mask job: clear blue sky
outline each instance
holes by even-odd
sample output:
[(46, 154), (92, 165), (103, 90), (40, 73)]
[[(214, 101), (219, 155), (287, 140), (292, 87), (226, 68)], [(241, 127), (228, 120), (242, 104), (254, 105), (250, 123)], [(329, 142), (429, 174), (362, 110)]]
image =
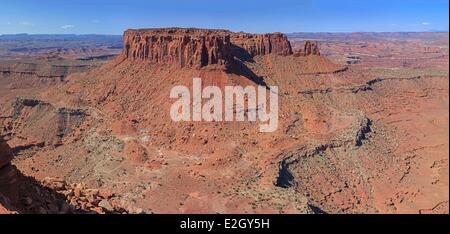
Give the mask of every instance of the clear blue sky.
[(126, 28), (161, 27), (177, 26), (182, 27), (224, 28), (236, 31), (261, 32), (271, 32), (275, 31), (286, 32), (344, 32), (367, 31), (431, 31), (435, 30), (448, 31), (449, 0), (210, 0), (193, 0), (189, 1), (181, 0), (74, 0), (8, 0), (2, 2), (0, 6), (0, 34), (21, 33), (68, 33), (85, 34), (89, 33), (104, 34), (121, 34)]

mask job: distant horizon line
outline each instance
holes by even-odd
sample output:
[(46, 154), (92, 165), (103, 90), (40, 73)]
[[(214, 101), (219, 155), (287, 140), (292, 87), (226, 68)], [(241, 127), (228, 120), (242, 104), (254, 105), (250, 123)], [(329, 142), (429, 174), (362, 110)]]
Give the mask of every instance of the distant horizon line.
[[(446, 30), (431, 30), (427, 31), (322, 31), (316, 32), (306, 31), (284, 32), (279, 32), (285, 34), (306, 33), (317, 34), (324, 33), (341, 34), (364, 33), (449, 33), (449, 30), (445, 31)], [(122, 34), (108, 34), (88, 33), (84, 33), (80, 34), (76, 33), (11, 33), (1, 34), (0, 32), (0, 36), (9, 36), (28, 35), (33, 36), (48, 35), (75, 36), (123, 36), (123, 32)], [(255, 33), (258, 34), (273, 33), (278, 31), (273, 31), (275, 32), (265, 32)], [(148, 29), (152, 29), (154, 28), (150, 28)], [(213, 29), (211, 28), (211, 30), (215, 30)], [(246, 31), (241, 31), (244, 32)]]

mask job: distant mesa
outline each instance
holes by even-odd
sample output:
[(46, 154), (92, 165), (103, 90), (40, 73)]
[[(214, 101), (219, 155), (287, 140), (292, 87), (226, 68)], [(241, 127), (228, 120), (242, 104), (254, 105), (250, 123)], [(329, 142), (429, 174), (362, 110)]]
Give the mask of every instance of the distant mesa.
[(123, 55), (127, 60), (140, 61), (146, 61), (151, 63), (174, 64), (182, 68), (186, 67), (198, 69), (212, 65), (224, 68), (236, 58), (244, 61), (251, 60), (256, 56), (271, 54), (286, 56), (293, 54), (291, 45), (286, 35), (281, 33), (253, 34), (241, 32), (237, 33), (226, 30), (200, 29), (189, 28), (167, 28), (163, 29), (133, 29), (127, 30), (124, 34), (124, 50)]

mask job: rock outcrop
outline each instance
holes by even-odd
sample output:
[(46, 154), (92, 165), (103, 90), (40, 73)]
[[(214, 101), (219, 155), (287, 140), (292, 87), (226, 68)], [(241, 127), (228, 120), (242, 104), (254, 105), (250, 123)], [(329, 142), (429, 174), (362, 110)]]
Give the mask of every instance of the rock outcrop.
[[(106, 213), (115, 214), (128, 213), (129, 211), (121, 207), (114, 194), (109, 190), (87, 189), (83, 183), (68, 184), (64, 180), (48, 177), (41, 181), (37, 181), (30, 177), (26, 177), (11, 164), (12, 156), (11, 150), (7, 143), (0, 137), (0, 214), (24, 213), (27, 214), (60, 214), (73, 213), (78, 214), (93, 213), (95, 214), (100, 213), (104, 214)], [(140, 213), (135, 211), (130, 212)]]
[[(14, 124), (11, 131), (18, 136), (23, 136), (24, 138), (19, 145), (14, 145), (18, 149), (22, 149), (39, 148), (48, 145), (60, 145), (66, 136), (76, 132), (77, 128), (81, 125), (88, 115), (87, 110), (83, 109), (76, 109), (61, 107), (56, 107), (50, 103), (39, 99), (31, 98), (17, 97), (12, 104), (12, 121), (16, 121), (17, 124)], [(26, 128), (22, 128), (21, 122), (33, 123), (26, 126)]]
[(305, 41), (303, 49), (299, 49), (299, 50), (296, 54), (296, 56), (303, 56), (316, 55), (320, 55), (320, 51), (318, 45), (319, 44), (315, 41)]
[(291, 45), (286, 35), (281, 33), (259, 34), (237, 33), (231, 34), (231, 43), (238, 47), (242, 48), (249, 53), (252, 57), (261, 55), (274, 54), (285, 56), (292, 55), (292, 50)]
[(161, 64), (171, 64), (180, 67), (200, 68), (212, 65), (219, 66), (225, 66), (231, 62), (234, 57), (245, 58), (269, 54), (274, 54), (286, 56), (292, 54), (292, 49), (290, 43), (285, 35), (280, 33), (264, 34), (235, 33), (225, 30), (192, 29), (174, 28), (168, 28), (166, 29), (155, 29), (127, 30), (124, 34), (124, 50), (123, 55), (126, 59), (144, 61)]
[(0, 140), (0, 206), (6, 207), (6, 209), (12, 205), (15, 201), (9, 200), (12, 198), (17, 198), (18, 192), (17, 178), (17, 174), (15, 169), (13, 165), (11, 165), (12, 156), (10, 147), (6, 143), (1, 137)]
[(0, 168), (2, 168), (10, 164), (12, 157), (9, 146), (6, 143), (1, 137), (0, 139)]
[(205, 30), (193, 29), (151, 29), (147, 30), (127, 30), (124, 35), (124, 54), (127, 59), (148, 61), (154, 63), (160, 63), (175, 64), (181, 67), (189, 67), (200, 68), (209, 65), (215, 64), (220, 65), (224, 65), (228, 59), (225, 47), (230, 42), (230, 38), (225, 35), (224, 31)]

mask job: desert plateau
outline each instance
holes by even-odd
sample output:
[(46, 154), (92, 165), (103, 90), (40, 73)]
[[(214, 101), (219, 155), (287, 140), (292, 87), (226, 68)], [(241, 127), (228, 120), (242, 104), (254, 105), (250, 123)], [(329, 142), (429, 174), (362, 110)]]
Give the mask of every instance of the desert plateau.
[[(275, 31), (258, 33), (196, 27), (129, 27), (120, 35), (92, 35), (16, 34), (0, 35), (0, 214), (374, 214), (449, 214), (449, 32), (279, 32)], [(262, 87), (278, 97), (277, 130), (268, 132), (259, 131), (262, 121), (174, 121), (170, 111), (175, 100), (170, 95), (174, 86), (193, 87), (193, 78), (201, 78), (202, 87), (215, 87), (223, 92), (229, 86)], [(240, 110), (236, 107), (234, 114), (244, 110), (246, 118), (251, 108), (247, 106)]]

